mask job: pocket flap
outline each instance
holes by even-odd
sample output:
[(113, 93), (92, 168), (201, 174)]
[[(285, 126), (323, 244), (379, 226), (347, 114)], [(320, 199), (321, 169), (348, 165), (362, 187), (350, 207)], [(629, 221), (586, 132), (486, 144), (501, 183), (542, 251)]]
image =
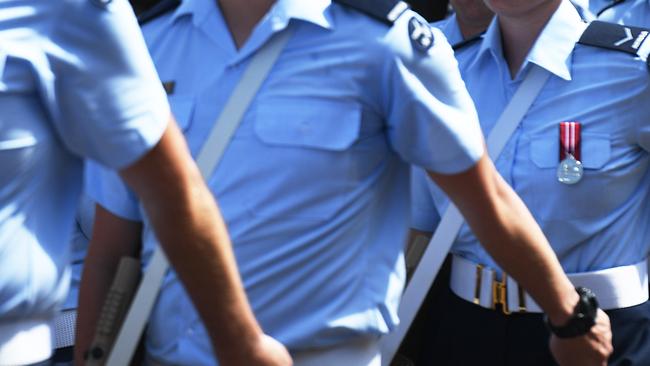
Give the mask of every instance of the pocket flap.
[(361, 109), (358, 104), (351, 102), (331, 100), (306, 100), (302, 103), (296, 100), (286, 101), (278, 100), (274, 102), (268, 102), (258, 106), (255, 124), (255, 131), (260, 140), (268, 144), (313, 148), (338, 151), (346, 150), (359, 138)]
[[(581, 161), (584, 168), (591, 169), (601, 169), (611, 157), (611, 146), (609, 136), (602, 134), (582, 133), (581, 140)], [(531, 138), (531, 146), (530, 150), (531, 158), (535, 165), (541, 168), (553, 168), (558, 166), (559, 162), (559, 137), (556, 135), (546, 135), (544, 136), (535, 136)]]

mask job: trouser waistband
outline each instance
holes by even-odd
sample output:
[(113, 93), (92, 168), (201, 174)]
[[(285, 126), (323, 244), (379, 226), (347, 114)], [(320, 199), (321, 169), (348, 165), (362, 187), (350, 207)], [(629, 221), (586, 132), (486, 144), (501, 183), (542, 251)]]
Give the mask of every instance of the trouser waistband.
[[(537, 303), (511, 278), (504, 273), (501, 280), (497, 282), (497, 276), (495, 271), (454, 254), (452, 261), (450, 288), (455, 294), (465, 300), (486, 308), (494, 308), (500, 304), (504, 313), (517, 312), (527, 312), (538, 313), (543, 312)], [(636, 264), (583, 273), (566, 274), (574, 285), (590, 288), (596, 295), (601, 309), (608, 310), (629, 307), (637, 305), (648, 301), (648, 264), (646, 259)]]
[(293, 359), (294, 366), (325, 366), (338, 365), (373, 366), (381, 366), (381, 354), (378, 338), (361, 338), (363, 339), (352, 340), (336, 345), (328, 347), (306, 350), (290, 352)]
[(57, 315), (54, 320), (54, 348), (62, 348), (69, 347), (74, 345), (75, 335), (76, 318), (77, 312), (73, 309), (71, 310), (65, 310), (58, 314)]
[[(331, 366), (335, 365), (366, 366), (381, 366), (381, 353), (378, 338), (369, 338), (355, 339), (332, 346), (312, 349), (292, 351), (291, 354), (294, 366)], [(145, 366), (166, 366), (166, 364), (156, 360), (148, 355), (145, 362)]]

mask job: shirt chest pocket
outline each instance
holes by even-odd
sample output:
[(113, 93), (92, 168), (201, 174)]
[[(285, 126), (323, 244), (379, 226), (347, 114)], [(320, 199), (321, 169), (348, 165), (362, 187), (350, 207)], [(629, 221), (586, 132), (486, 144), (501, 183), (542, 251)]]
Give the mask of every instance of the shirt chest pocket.
[(533, 205), (532, 209), (538, 218), (546, 220), (571, 220), (596, 217), (600, 217), (611, 211), (619, 202), (612, 197), (606, 197), (605, 190), (612, 181), (615, 175), (608, 171), (607, 163), (611, 161), (612, 149), (610, 136), (603, 134), (581, 133), (581, 161), (583, 168), (583, 177), (578, 183), (571, 185), (560, 183), (557, 177), (557, 168), (559, 164), (559, 151), (560, 147), (558, 134), (550, 135), (534, 136), (530, 142), (530, 158), (532, 165), (522, 186), (524, 190), (528, 190), (533, 195)]
[(246, 162), (251, 174), (258, 175), (265, 183), (247, 193), (247, 201), (252, 213), (259, 216), (312, 219), (328, 219), (336, 212), (344, 207), (354, 187), (358, 187), (356, 172), (361, 160), (354, 147), (359, 138), (361, 122), (361, 108), (357, 103), (343, 101), (310, 99), (299, 100), (293, 99), (259, 104), (256, 109), (253, 129), (255, 138), (258, 142), (256, 157)]
[[(600, 169), (609, 161), (611, 154), (611, 146), (609, 137), (603, 134), (581, 133), (581, 161), (584, 169), (593, 171)], [(557, 168), (559, 161), (559, 152), (560, 146), (558, 135), (551, 135), (549, 136), (537, 136), (532, 138), (531, 144), (530, 157), (532, 161), (540, 169)]]
[(338, 101), (307, 100), (302, 102), (295, 101), (290, 105), (279, 107), (282, 103), (276, 105), (266, 104), (259, 107), (255, 124), (255, 132), (258, 138), (266, 144), (282, 147), (316, 149), (320, 150), (343, 151), (350, 147), (358, 138), (360, 129), (360, 107), (354, 104)]

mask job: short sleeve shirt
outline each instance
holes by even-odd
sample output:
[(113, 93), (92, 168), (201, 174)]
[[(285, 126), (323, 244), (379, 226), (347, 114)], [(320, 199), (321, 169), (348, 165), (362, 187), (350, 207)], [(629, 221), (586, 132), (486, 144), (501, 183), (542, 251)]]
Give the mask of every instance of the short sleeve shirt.
[[(498, 171), (524, 201), (548, 238), (567, 273), (590, 271), (635, 264), (647, 257), (649, 248), (650, 226), (646, 224), (650, 218), (650, 119), (647, 112), (647, 102), (650, 98), (650, 77), (645, 61), (632, 55), (590, 46), (576, 44), (586, 27), (569, 2), (563, 1), (540, 35), (526, 59), (521, 72), (512, 79), (504, 59), (498, 22), (493, 22), (482, 42), (472, 46), (476, 55), (460, 65), (461, 72), (475, 101), (484, 133), (489, 132), (521, 83), (526, 71), (532, 67), (541, 67), (551, 75), (495, 163)], [(581, 161), (585, 172), (578, 184), (568, 185), (558, 182), (557, 171), (560, 160), (560, 126), (561, 122), (578, 122), (581, 126)], [(437, 187), (414, 184), (413, 224), (420, 230), (432, 230), (437, 216), (448, 203)], [(464, 225), (451, 251), (473, 261), (496, 269), (500, 268), (481, 246), (468, 227)], [(425, 180), (424, 173), (416, 172), (416, 179)]]
[(123, 168), (136, 160), (157, 143), (166, 126), (169, 108), (127, 0), (107, 2), (80, 0), (43, 1), (35, 0), (6, 0), (0, 2), (0, 164), (3, 168), (0, 174), (0, 319), (43, 316), (52, 313), (65, 296), (68, 272), (64, 269), (69, 257), (68, 247), (74, 214), (82, 187), (82, 158), (94, 159), (111, 168)]
[[(215, 172), (207, 180), (228, 225), (241, 275), (254, 311), (264, 330), (294, 350), (340, 343), (361, 335), (380, 336), (397, 326), (397, 309), (404, 281), (402, 249), (408, 228), (409, 163), (442, 173), (456, 173), (472, 167), (483, 153), (482, 137), (473, 104), (460, 77), (451, 48), (438, 30), (433, 30), (434, 46), (419, 48), (411, 40), (409, 30), (429, 25), (409, 10), (391, 27), (349, 8), (327, 1), (279, 0), (255, 28), (247, 42), (237, 51), (219, 9), (212, 0), (186, 0), (175, 10), (146, 25), (143, 31), (162, 80), (175, 88), (168, 98), (194, 156), (200, 150), (222, 107), (255, 52), (275, 33), (291, 27), (294, 33), (245, 114)], [(148, 331), (148, 350), (155, 359), (172, 364), (214, 365), (206, 332), (173, 271), (166, 278)], [(110, 174), (95, 168), (89, 193), (102, 205), (122, 217), (144, 219), (144, 258), (148, 258), (156, 241), (137, 200)]]
[(599, 20), (632, 26), (645, 27), (650, 27), (650, 0), (626, 0), (601, 12), (597, 19)]

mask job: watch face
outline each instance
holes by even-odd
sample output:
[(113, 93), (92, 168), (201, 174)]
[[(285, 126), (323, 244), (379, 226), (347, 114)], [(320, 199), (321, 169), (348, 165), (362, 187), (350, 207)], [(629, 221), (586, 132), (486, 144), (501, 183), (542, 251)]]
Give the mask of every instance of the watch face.
[(597, 299), (594, 293), (590, 289), (582, 287), (579, 287), (576, 289), (580, 297), (579, 304), (579, 309), (577, 309), (582, 315), (586, 317), (595, 319), (597, 314), (598, 307), (599, 307)]
[(562, 326), (554, 326), (547, 321), (550, 330), (557, 336), (561, 338), (569, 338), (583, 335), (589, 332), (595, 323), (598, 309), (598, 303), (595, 295), (590, 289), (579, 287), (575, 289), (579, 295), (579, 300), (575, 307), (574, 314), (566, 324)]

